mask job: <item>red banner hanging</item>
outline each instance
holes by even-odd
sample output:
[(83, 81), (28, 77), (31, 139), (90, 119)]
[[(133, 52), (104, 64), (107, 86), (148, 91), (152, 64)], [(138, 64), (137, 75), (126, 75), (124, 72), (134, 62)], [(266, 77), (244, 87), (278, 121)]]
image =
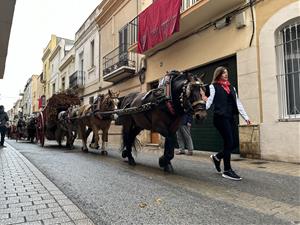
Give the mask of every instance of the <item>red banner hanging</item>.
[(142, 53), (149, 49), (150, 49), (159, 43), (163, 41), (179, 30), (180, 11), (182, 0), (157, 0), (141, 13), (139, 14), (138, 23), (138, 53)]

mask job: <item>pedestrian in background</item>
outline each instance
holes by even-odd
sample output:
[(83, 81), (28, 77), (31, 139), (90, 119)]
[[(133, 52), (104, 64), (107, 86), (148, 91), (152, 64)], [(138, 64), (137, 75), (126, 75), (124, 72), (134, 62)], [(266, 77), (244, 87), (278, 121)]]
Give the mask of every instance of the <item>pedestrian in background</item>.
[(224, 67), (219, 67), (215, 70), (213, 78), (212, 83), (209, 87), (210, 92), (210, 96), (207, 98), (202, 90), (201, 93), (203, 100), (206, 101), (206, 109), (209, 109), (212, 104), (214, 105), (214, 112), (213, 121), (214, 125), (221, 135), (224, 142), (224, 146), (223, 150), (216, 154), (210, 156), (211, 159), (217, 171), (221, 173), (220, 163), (221, 163), (222, 158), (224, 163), (224, 170), (222, 176), (229, 179), (236, 180), (241, 180), (242, 178), (234, 172), (231, 166), (231, 153), (233, 149), (237, 147), (237, 143), (235, 143), (234, 135), (234, 131), (237, 125), (234, 121), (234, 115), (241, 115), (248, 125), (251, 123), (247, 114), (237, 95), (235, 88), (232, 86), (228, 80), (228, 70)]
[(0, 105), (0, 133), (1, 135), (0, 148), (5, 147), (4, 145), (4, 141), (7, 128), (7, 123), (9, 120), (7, 113), (4, 110), (4, 106), (2, 105)]
[(193, 142), (191, 136), (191, 131), (192, 119), (193, 121), (192, 115), (191, 115), (187, 113), (183, 116), (181, 123), (181, 125), (178, 129), (176, 133), (179, 147), (179, 151), (175, 153), (178, 154), (176, 155), (185, 154), (185, 149), (187, 149), (187, 155), (192, 155), (193, 153), (194, 145), (193, 147)]

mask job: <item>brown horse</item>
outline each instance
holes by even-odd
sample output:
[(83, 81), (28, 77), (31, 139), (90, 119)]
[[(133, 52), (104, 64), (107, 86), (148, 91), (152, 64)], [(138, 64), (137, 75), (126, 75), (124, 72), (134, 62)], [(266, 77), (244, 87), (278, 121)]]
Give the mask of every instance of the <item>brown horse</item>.
[[(164, 77), (165, 82), (159, 88), (146, 93), (131, 93), (124, 97), (124, 98), (120, 104), (120, 108), (140, 107), (146, 103), (153, 103), (153, 107), (148, 110), (142, 112), (121, 116), (117, 119), (119, 124), (123, 125), (123, 144), (125, 148), (122, 153), (123, 158), (128, 158), (128, 163), (131, 165), (135, 165), (135, 161), (132, 155), (132, 146), (134, 143), (136, 136), (144, 129), (158, 132), (165, 137), (164, 155), (160, 157), (159, 162), (160, 167), (163, 167), (165, 171), (172, 172), (173, 168), (171, 162), (174, 156), (174, 146), (176, 142), (176, 132), (179, 126), (182, 117), (184, 113), (189, 113), (193, 115), (198, 119), (204, 119), (207, 115), (205, 104), (200, 94), (200, 89), (205, 90), (204, 84), (200, 78), (192, 74), (175, 71), (172, 71)], [(162, 95), (156, 93), (166, 93)]]
[[(101, 154), (107, 154), (108, 132), (113, 118), (112, 115), (101, 115), (101, 112), (112, 111), (116, 109), (119, 101), (118, 99), (119, 93), (115, 93), (109, 90), (106, 95), (100, 94), (92, 105), (85, 105), (79, 108), (79, 118), (78, 123), (79, 127), (79, 131), (81, 136), (83, 145), (82, 150), (84, 151), (88, 151), (87, 142), (87, 137), (92, 129), (95, 139), (95, 143), (93, 143), (89, 146), (92, 148), (99, 149), (98, 141), (99, 143), (99, 133), (98, 135), (99, 130), (102, 130), (102, 141)], [(86, 127), (90, 128), (86, 131)]]

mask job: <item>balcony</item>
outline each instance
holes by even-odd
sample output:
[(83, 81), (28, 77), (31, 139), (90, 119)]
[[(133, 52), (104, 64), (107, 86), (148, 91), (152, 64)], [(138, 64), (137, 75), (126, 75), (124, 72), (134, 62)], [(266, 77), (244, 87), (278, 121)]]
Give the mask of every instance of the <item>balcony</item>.
[(69, 88), (72, 89), (80, 89), (84, 87), (84, 71), (77, 71), (73, 73), (69, 78)]
[(136, 69), (136, 65), (135, 60), (136, 54), (132, 52), (128, 52), (127, 48), (128, 44), (122, 44), (112, 51), (105, 56), (103, 58), (103, 75), (104, 81), (112, 82), (114, 83), (118, 82), (135, 74)]
[[(226, 0), (222, 1), (218, 0), (182, 0), (181, 14), (180, 19), (180, 31), (176, 33), (172, 36), (142, 54), (150, 55), (157, 50), (165, 47), (171, 44), (175, 41), (193, 32), (194, 30), (223, 15), (227, 12), (233, 9), (246, 3), (246, 0)], [(128, 37), (129, 43), (128, 50), (133, 52), (137, 52), (137, 43), (138, 21), (138, 16), (127, 24), (128, 28)]]

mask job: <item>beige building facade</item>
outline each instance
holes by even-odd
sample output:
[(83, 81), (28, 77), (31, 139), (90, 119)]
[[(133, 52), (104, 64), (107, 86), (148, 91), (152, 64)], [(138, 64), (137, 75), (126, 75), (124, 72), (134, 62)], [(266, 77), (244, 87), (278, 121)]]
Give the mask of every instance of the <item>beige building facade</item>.
[[(140, 55), (136, 54), (136, 16), (153, 1), (104, 1), (99, 5), (100, 12), (97, 21), (101, 38), (100, 45), (101, 53), (100, 61), (103, 66), (101, 79), (103, 79), (103, 91), (107, 88), (118, 90), (124, 95), (133, 91), (146, 91), (154, 87), (167, 71), (174, 70), (187, 71), (198, 74), (205, 73), (204, 81), (210, 84), (214, 69), (221, 65), (228, 67), (232, 84), (237, 87), (239, 96), (254, 125), (246, 128), (244, 121), (239, 117), (239, 128), (237, 132), (237, 140), (240, 144), (240, 149), (236, 152), (249, 157), (295, 162), (300, 162), (300, 148), (299, 137), (300, 133), (299, 90), (299, 52), (299, 21), (300, 3), (296, 0), (270, 0), (258, 1), (233, 0), (221, 1), (215, 0), (207, 1), (203, 0), (195, 1), (183, 0), (180, 21), (180, 31), (171, 37)], [(196, 149), (208, 151), (218, 151), (222, 146), (221, 138), (213, 126), (210, 111), (208, 118), (202, 125), (194, 124), (192, 131), (194, 144)], [(146, 70), (144, 83), (140, 81), (138, 73), (142, 68)], [(147, 133), (143, 137), (143, 143), (153, 142), (151, 135)], [(124, 55), (127, 62), (121, 62)], [(293, 39), (289, 40), (289, 33)], [(114, 57), (119, 60), (113, 62)], [(286, 49), (291, 49), (289, 54)], [(291, 79), (289, 73), (293, 74)]]

